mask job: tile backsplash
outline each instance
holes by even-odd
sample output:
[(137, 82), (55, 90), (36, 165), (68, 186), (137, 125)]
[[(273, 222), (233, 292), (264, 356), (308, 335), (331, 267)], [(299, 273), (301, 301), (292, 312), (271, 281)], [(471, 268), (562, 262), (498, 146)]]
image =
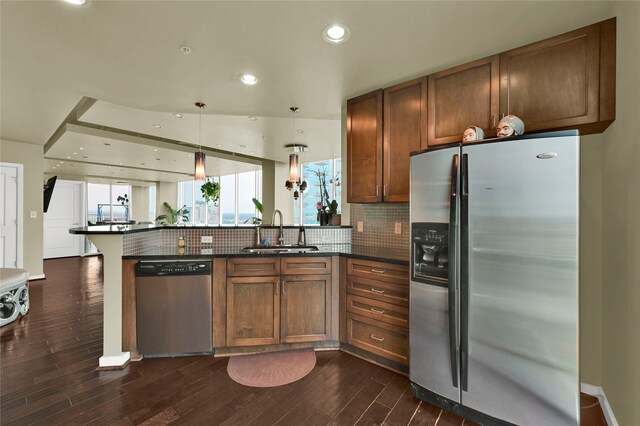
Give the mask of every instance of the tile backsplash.
[[(255, 231), (254, 227), (241, 228), (237, 227), (212, 227), (208, 228), (167, 227), (158, 230), (125, 234), (123, 244), (123, 255), (135, 255), (156, 247), (176, 247), (180, 236), (185, 237), (187, 247), (194, 247), (228, 249), (254, 245), (255, 239)], [(306, 244), (311, 245), (344, 244), (351, 244), (351, 227), (306, 227)], [(269, 237), (272, 245), (277, 243), (279, 229), (275, 227), (263, 227), (261, 234), (262, 239)], [(284, 228), (285, 244), (297, 244), (299, 228)], [(201, 236), (212, 236), (212, 243), (201, 243)]]
[[(352, 244), (373, 247), (387, 247), (402, 250), (406, 250), (407, 256), (409, 252), (410, 231), (409, 224), (409, 203), (377, 203), (373, 204), (350, 204), (350, 210), (352, 230)], [(401, 234), (394, 233), (396, 223), (401, 223)], [(358, 232), (357, 226), (359, 221), (363, 221), (363, 232)]]

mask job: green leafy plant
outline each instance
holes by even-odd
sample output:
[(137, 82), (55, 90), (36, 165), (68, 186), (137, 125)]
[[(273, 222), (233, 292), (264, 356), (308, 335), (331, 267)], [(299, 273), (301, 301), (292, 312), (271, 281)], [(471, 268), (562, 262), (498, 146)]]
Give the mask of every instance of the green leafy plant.
[(163, 205), (167, 213), (156, 217), (156, 222), (162, 224), (177, 224), (181, 219), (184, 223), (189, 221), (188, 213), (189, 215), (189, 209), (184, 204), (182, 208), (175, 210), (168, 202), (164, 202)]
[(220, 196), (220, 191), (221, 187), (220, 183), (216, 182), (212, 180), (208, 179), (205, 183), (201, 185), (201, 191), (204, 199), (206, 203), (212, 202), (216, 207)]
[[(252, 201), (255, 207), (260, 213), (262, 216), (263, 210), (263, 206), (261, 202), (255, 198), (252, 198)], [(262, 224), (262, 219), (254, 216), (254, 217), (248, 219), (243, 222), (246, 223), (250, 221), (251, 221), (251, 223), (255, 225), (259, 225)]]
[(332, 214), (337, 214), (338, 212), (338, 204), (336, 200), (334, 198), (329, 205), (329, 213)]

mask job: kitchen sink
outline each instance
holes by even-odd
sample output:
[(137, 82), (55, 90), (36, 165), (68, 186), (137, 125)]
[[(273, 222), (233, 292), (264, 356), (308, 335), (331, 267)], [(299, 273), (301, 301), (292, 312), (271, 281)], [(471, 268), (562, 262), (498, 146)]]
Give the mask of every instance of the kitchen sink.
[(261, 245), (257, 246), (244, 247), (241, 251), (244, 253), (262, 254), (273, 253), (275, 254), (280, 253), (296, 253), (315, 252), (320, 250), (317, 246), (309, 245), (305, 246), (297, 245), (278, 245), (270, 246)]

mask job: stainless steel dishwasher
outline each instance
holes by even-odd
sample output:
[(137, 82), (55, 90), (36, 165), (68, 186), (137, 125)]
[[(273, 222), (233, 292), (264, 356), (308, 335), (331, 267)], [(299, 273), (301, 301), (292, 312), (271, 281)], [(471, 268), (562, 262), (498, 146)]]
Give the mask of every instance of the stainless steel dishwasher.
[(172, 356), (199, 353), (212, 353), (212, 261), (189, 260), (177, 261), (140, 261), (135, 266), (136, 279), (137, 333), (138, 353), (148, 356)]

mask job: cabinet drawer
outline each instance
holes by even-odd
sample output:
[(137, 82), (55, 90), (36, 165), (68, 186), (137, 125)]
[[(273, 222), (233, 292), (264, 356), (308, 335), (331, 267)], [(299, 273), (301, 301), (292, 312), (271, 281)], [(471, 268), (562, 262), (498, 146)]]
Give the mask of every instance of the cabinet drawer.
[(365, 278), (351, 276), (347, 276), (347, 285), (346, 289), (347, 293), (381, 301), (397, 305), (405, 306), (409, 306), (409, 286), (391, 283)]
[(280, 259), (275, 257), (252, 257), (248, 258), (231, 258), (227, 260), (227, 276), (233, 277), (252, 276), (275, 276), (280, 275)]
[(320, 274), (331, 274), (332, 261), (331, 257), (323, 257), (308, 256), (304, 257), (285, 257), (281, 258), (281, 269), (280, 271), (282, 275)]
[(356, 314), (402, 327), (409, 328), (408, 308), (404, 306), (400, 306), (387, 303), (377, 300), (361, 297), (349, 294), (347, 297), (347, 311)]
[(409, 267), (407, 266), (381, 262), (349, 258), (347, 261), (347, 274), (349, 275), (368, 278), (407, 285), (409, 284)]
[(408, 365), (409, 349), (409, 333), (408, 329), (387, 324), (365, 317), (347, 312), (347, 343), (401, 364)]

